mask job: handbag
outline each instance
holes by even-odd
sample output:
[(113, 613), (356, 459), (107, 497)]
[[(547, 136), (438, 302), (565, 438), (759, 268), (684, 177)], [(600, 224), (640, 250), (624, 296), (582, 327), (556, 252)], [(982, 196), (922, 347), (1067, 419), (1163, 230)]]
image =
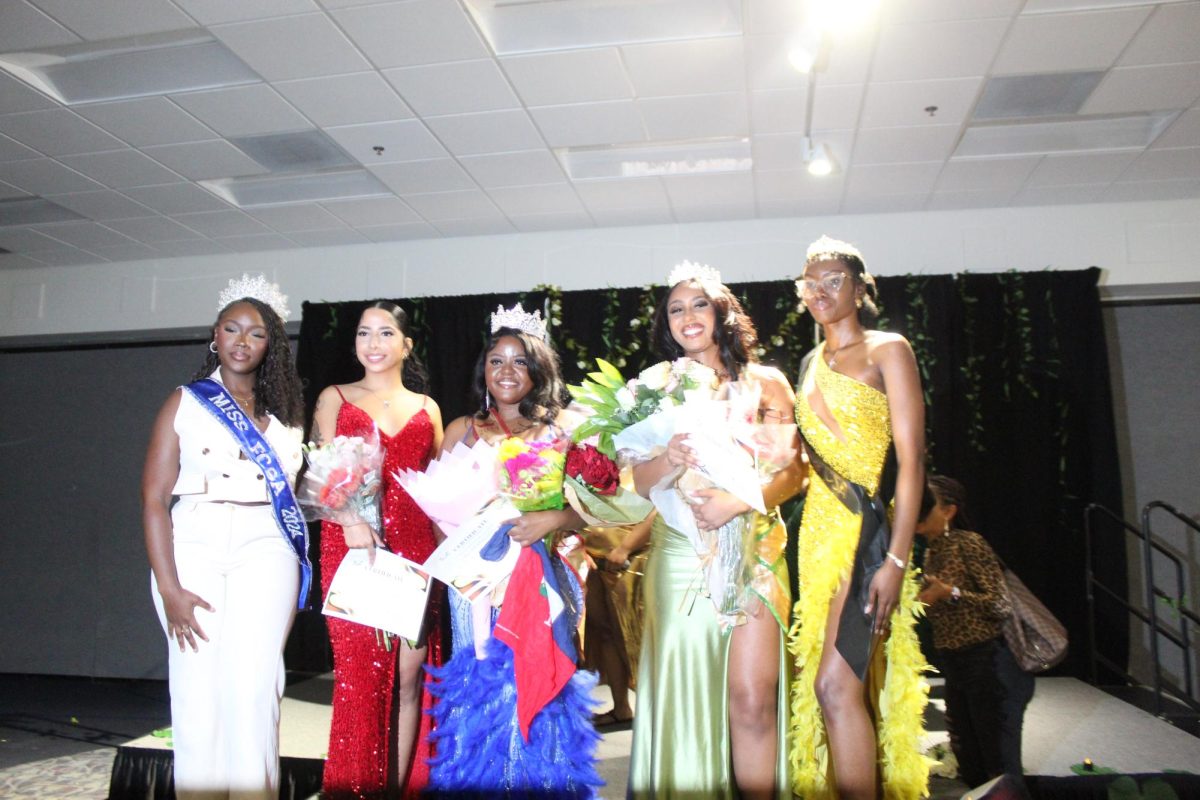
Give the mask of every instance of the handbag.
[(1001, 627), (1009, 649), (1022, 670), (1033, 673), (1046, 671), (1058, 664), (1066, 657), (1068, 649), (1068, 637), (1066, 628), (1028, 588), (1012, 570), (1002, 563), (1003, 573), (1012, 611)]

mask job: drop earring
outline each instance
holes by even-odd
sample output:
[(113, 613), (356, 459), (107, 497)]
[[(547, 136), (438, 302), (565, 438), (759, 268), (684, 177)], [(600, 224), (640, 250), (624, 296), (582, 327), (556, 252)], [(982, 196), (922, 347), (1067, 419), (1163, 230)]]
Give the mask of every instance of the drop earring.
[(490, 392), (485, 391), (485, 412), (490, 411)]

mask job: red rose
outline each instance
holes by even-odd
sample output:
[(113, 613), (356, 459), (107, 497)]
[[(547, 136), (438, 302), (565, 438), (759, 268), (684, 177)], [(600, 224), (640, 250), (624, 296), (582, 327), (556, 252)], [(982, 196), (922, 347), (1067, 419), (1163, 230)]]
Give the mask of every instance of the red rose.
[(325, 484), (321, 487), (318, 498), (322, 505), (335, 510), (341, 509), (358, 490), (361, 484), (361, 476), (339, 467), (332, 470)]
[(567, 454), (565, 466), (566, 474), (582, 482), (599, 495), (614, 495), (619, 485), (619, 471), (614, 461), (591, 445), (586, 444), (571, 448)]

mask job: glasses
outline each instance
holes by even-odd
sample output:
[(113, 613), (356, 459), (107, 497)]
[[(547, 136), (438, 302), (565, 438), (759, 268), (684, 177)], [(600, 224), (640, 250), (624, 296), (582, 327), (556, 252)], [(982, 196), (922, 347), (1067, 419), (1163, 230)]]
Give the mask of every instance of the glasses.
[(797, 291), (802, 298), (814, 297), (820, 290), (827, 295), (835, 295), (840, 291), (849, 276), (841, 272), (832, 272), (816, 280), (810, 279), (802, 279), (797, 281)]

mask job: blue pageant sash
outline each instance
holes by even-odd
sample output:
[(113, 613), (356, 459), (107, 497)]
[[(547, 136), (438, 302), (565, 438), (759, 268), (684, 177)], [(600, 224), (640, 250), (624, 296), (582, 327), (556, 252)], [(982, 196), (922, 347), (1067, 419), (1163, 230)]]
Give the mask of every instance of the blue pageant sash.
[(184, 386), (197, 400), (234, 438), (247, 458), (256, 463), (263, 472), (278, 528), (297, 556), (301, 566), (302, 575), (298, 603), (299, 609), (303, 610), (310, 590), (312, 570), (308, 555), (308, 530), (301, 511), (277, 454), (220, 383), (208, 377)]

